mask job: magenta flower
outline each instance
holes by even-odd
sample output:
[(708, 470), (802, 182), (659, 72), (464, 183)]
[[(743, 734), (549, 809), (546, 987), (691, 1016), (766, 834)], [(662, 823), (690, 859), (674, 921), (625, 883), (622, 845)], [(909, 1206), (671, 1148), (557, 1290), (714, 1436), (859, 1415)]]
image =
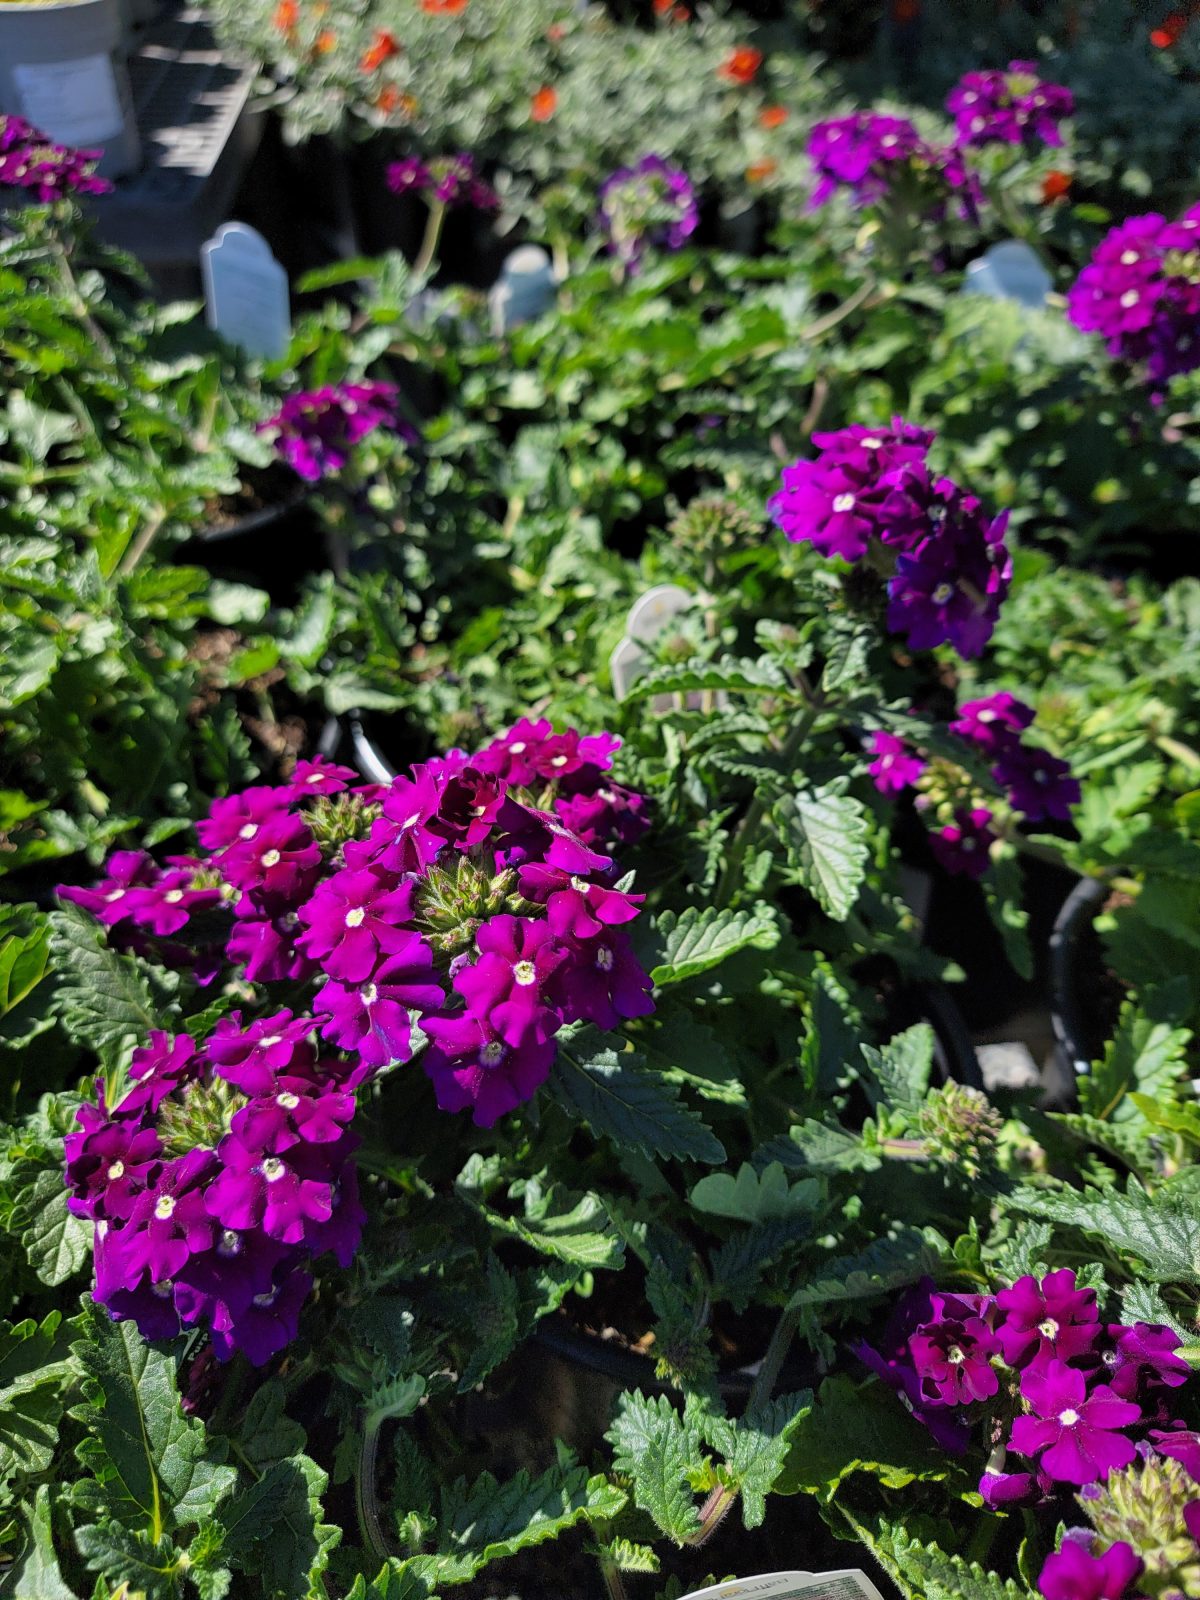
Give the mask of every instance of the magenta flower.
[(546, 907), (550, 929), (559, 938), (587, 939), (601, 932), (604, 927), (624, 924), (634, 919), (645, 897), (616, 890), (543, 864), (535, 863), (521, 867), (519, 875), (519, 884), (522, 896)]
[(1091, 1354), (1102, 1332), (1095, 1290), (1076, 1287), (1076, 1274), (1069, 1268), (1048, 1273), (1040, 1282), (1029, 1274), (1022, 1277), (1011, 1287), (996, 1294), (996, 1306), (1005, 1317), (996, 1330), (1004, 1360), (1013, 1368), (1055, 1360), (1065, 1363)]
[(1068, 294), (1068, 315), (1081, 330), (1100, 333), (1113, 356), (1142, 368), (1151, 381), (1160, 385), (1176, 374), (1191, 371), (1200, 363), (1200, 341), (1197, 337), (1197, 318), (1200, 313), (1200, 278), (1194, 265), (1200, 222), (1200, 206), (1195, 206), (1173, 223), (1157, 212), (1132, 218), (1107, 233)]
[(958, 718), (949, 724), (950, 731), (989, 754), (1000, 754), (1019, 742), (1020, 734), (1031, 725), (1034, 719), (1034, 711), (1005, 690), (989, 696), (963, 703), (959, 708)]
[(1118, 1541), (1097, 1557), (1079, 1541), (1066, 1538), (1060, 1551), (1047, 1557), (1038, 1580), (1039, 1589), (1045, 1600), (1124, 1600), (1131, 1595), (1131, 1587), (1143, 1571), (1143, 1563), (1128, 1543)]
[(1149, 1436), (1155, 1448), (1160, 1454), (1179, 1461), (1189, 1475), (1200, 1484), (1200, 1432), (1175, 1428), (1171, 1429), (1151, 1429)]
[(307, 1078), (281, 1076), (274, 1082), (272, 1095), (257, 1098), (236, 1112), (232, 1120), (231, 1131), (246, 1146), (281, 1153), (298, 1144), (330, 1144), (342, 1137), (355, 1113), (354, 1094), (348, 1090), (317, 1086)]
[(979, 1316), (971, 1314), (968, 1306), (950, 1296), (933, 1296), (938, 1313), (936, 1320), (919, 1327), (909, 1339), (909, 1348), (923, 1396), (928, 1402), (954, 1406), (963, 1406), (990, 1398), (998, 1392), (999, 1380), (990, 1358), (998, 1352), (998, 1344), (991, 1330)]
[(131, 916), (130, 890), (153, 884), (159, 875), (159, 869), (148, 853), (141, 851), (120, 851), (111, 855), (106, 862), (108, 875), (92, 888), (59, 884), (56, 889), (59, 899), (79, 905), (106, 927), (113, 927)]
[(680, 249), (699, 224), (699, 210), (694, 189), (685, 171), (660, 157), (649, 153), (634, 166), (616, 169), (600, 187), (599, 220), (608, 251), (634, 271), (646, 250), (652, 246), (673, 251)]
[(992, 770), (996, 782), (1008, 791), (1011, 805), (1030, 821), (1052, 819), (1070, 821), (1072, 807), (1081, 801), (1081, 788), (1068, 763), (1037, 747), (1013, 744), (1002, 753)]
[(546, 921), (497, 915), (482, 926), (477, 935), (478, 959), (455, 974), (452, 986), (466, 1000), (469, 1013), (488, 1018), (489, 1029), (507, 1045), (515, 1048), (532, 1039), (541, 1044), (550, 1039), (562, 1024), (562, 1015), (548, 999), (547, 990), (554, 974), (568, 958), (568, 949), (557, 941)]
[(198, 1149), (161, 1165), (152, 1183), (136, 1199), (126, 1223), (112, 1239), (113, 1269), (122, 1286), (133, 1290), (144, 1276), (154, 1283), (169, 1281), (183, 1268), (191, 1254), (210, 1247), (214, 1229), (205, 1205), (205, 1186), (217, 1163), (212, 1151)]
[(298, 914), (306, 929), (297, 942), (306, 954), (318, 960), (328, 975), (351, 983), (365, 983), (384, 955), (403, 954), (411, 931), (402, 926), (412, 917), (414, 888), (411, 881), (400, 883), (369, 869), (345, 869), (322, 883)]
[(966, 811), (961, 809), (955, 812), (955, 820), (929, 836), (930, 847), (936, 860), (949, 873), (979, 879), (986, 873), (990, 864), (990, 847), (996, 837), (991, 827), (992, 812), (983, 806)]
[(136, 1117), (155, 1112), (163, 1100), (200, 1076), (204, 1068), (194, 1041), (187, 1035), (170, 1036), (158, 1029), (150, 1033), (148, 1043), (132, 1051), (129, 1075), (136, 1085), (124, 1097), (113, 1113), (116, 1118)]
[(445, 998), (434, 975), (431, 949), (417, 933), (410, 932), (402, 949), (385, 959), (364, 983), (346, 984), (329, 978), (317, 992), (313, 1004), (317, 1015), (329, 1018), (320, 1031), (323, 1037), (346, 1051), (357, 1052), (363, 1064), (378, 1067), (410, 1058), (410, 1012), (437, 1009)]
[(136, 1200), (151, 1180), (162, 1148), (155, 1128), (109, 1119), (99, 1109), (86, 1105), (79, 1107), (78, 1118), (83, 1131), (68, 1134), (64, 1142), (67, 1184), (73, 1191), (66, 1204), (74, 1214), (100, 1220), (126, 1220)]
[(225, 1359), (240, 1349), (254, 1365), (260, 1366), (294, 1340), (298, 1333), (300, 1311), (312, 1288), (312, 1275), (294, 1266), (267, 1288), (251, 1296), (249, 1302), (234, 1315), (226, 1310), (224, 1317), (213, 1317), (212, 1332), (214, 1347), (218, 1355)]
[(95, 168), (104, 153), (98, 149), (75, 149), (52, 140), (18, 115), (0, 116), (0, 187), (28, 190), (37, 201), (46, 204), (81, 194), (105, 194), (113, 189), (110, 181), (95, 176)]
[(535, 785), (540, 774), (540, 749), (553, 734), (552, 724), (546, 718), (533, 722), (523, 717), (515, 726), (492, 741), (472, 757), (472, 764), (480, 771), (494, 773), (510, 786), (529, 788)]
[(1110, 1471), (1126, 1466), (1136, 1457), (1134, 1443), (1120, 1430), (1139, 1422), (1142, 1414), (1139, 1405), (1122, 1399), (1106, 1385), (1098, 1385), (1088, 1392), (1086, 1375), (1054, 1358), (1043, 1364), (1023, 1370), (1020, 1391), (1034, 1414), (1017, 1417), (1012, 1425), (1011, 1446), (1021, 1455), (1040, 1458), (1041, 1469), (1057, 1481), (1081, 1485), (1105, 1479)]
[(289, 799), (285, 792), (273, 787), (255, 786), (228, 797), (217, 799), (210, 804), (208, 816), (197, 823), (196, 832), (201, 844), (211, 853), (239, 843), (250, 844), (255, 841), (260, 825), (288, 811)]
[(899, 1396), (915, 1418), (926, 1427), (939, 1447), (956, 1456), (964, 1455), (970, 1438), (969, 1424), (959, 1414), (936, 1399), (931, 1402), (923, 1390), (910, 1347), (911, 1335), (934, 1320), (935, 1308), (932, 1280), (927, 1278), (902, 1294), (892, 1309), (878, 1350), (863, 1340), (852, 1346), (853, 1353)]
[(816, 123), (811, 132), (807, 153), (819, 180), (810, 200), (810, 209), (823, 205), (839, 187), (849, 190), (854, 204), (861, 205), (878, 201), (887, 191), (891, 175), (888, 169), (895, 164), (906, 165), (916, 159), (930, 159), (932, 152), (910, 121), (881, 114), (860, 112)]
[(1074, 97), (1068, 88), (1040, 80), (1035, 62), (1011, 61), (1006, 71), (994, 70), (967, 72), (948, 96), (945, 107), (956, 120), (958, 144), (975, 148), (997, 143), (1035, 147), (1040, 144), (1058, 148), (1063, 142), (1059, 124), (1074, 113)]
[(221, 1077), (248, 1095), (270, 1094), (279, 1075), (290, 1073), (308, 1075), (315, 1061), (315, 1052), (311, 1043), (313, 1020), (307, 1017), (294, 1018), (290, 1010), (285, 1009), (258, 1020), (243, 1029), (240, 1010), (218, 1023), (206, 1046), (207, 1054)]
[(633, 845), (651, 828), (650, 801), (648, 797), (609, 780), (590, 792), (561, 795), (553, 801), (555, 813), (567, 829), (585, 844), (607, 849)]
[(243, 892), (252, 894), (257, 910), (268, 912), (289, 908), (310, 889), (322, 859), (320, 848), (302, 818), (281, 812), (257, 824), (253, 837), (227, 846), (216, 858), (216, 862), (227, 881)]
[(822, 555), (856, 562), (865, 555), (873, 537), (890, 544), (899, 538), (906, 546), (921, 526), (920, 509), (896, 494), (910, 468), (921, 467), (935, 435), (895, 418), (890, 428), (870, 429), (857, 425), (813, 435), (813, 443), (821, 453), (814, 459), (798, 461), (781, 471), (781, 489), (767, 502), (770, 515), (791, 542), (809, 542)]
[(1009, 1508), (1035, 1505), (1042, 1497), (1044, 1492), (1038, 1474), (1029, 1472), (984, 1472), (979, 1483), (979, 1492), (988, 1510), (999, 1511)]
[(906, 635), (910, 648), (925, 651), (947, 642), (966, 659), (980, 655), (990, 639), (1011, 581), (1012, 564), (1004, 540), (1008, 512), (989, 519), (982, 511), (979, 501), (944, 478), (935, 484), (927, 506), (933, 532), (913, 549), (898, 553), (895, 574), (889, 582), (887, 624), (892, 631)]
[(332, 1211), (332, 1192), (325, 1156), (312, 1157), (306, 1145), (288, 1149), (284, 1155), (243, 1142), (239, 1136), (231, 1133), (221, 1140), (218, 1151), (222, 1169), (206, 1191), (205, 1202), (209, 1214), (224, 1227), (240, 1232), (261, 1227), (267, 1236), (287, 1245), (304, 1243), (309, 1223), (327, 1221)]
[(532, 1097), (546, 1080), (556, 1050), (551, 1040), (540, 1042), (533, 1038), (517, 1047), (508, 1046), (487, 1019), (470, 1013), (449, 1017), (423, 1019), (422, 1028), (436, 1042), (421, 1056), (422, 1067), (432, 1082), (439, 1107), (449, 1112), (471, 1109), (475, 1125), (487, 1128)]
[(651, 980), (634, 954), (628, 936), (612, 927), (591, 940), (571, 941), (572, 961), (561, 970), (558, 977), (563, 1009), (570, 1017), (585, 1019), (604, 1029), (618, 1027), (621, 1021), (649, 1014), (654, 1010)]
[(868, 767), (876, 788), (882, 793), (899, 793), (914, 786), (925, 770), (926, 762), (912, 752), (911, 748), (903, 739), (878, 729), (873, 735), (871, 749), (874, 759)]
[(1172, 1329), (1162, 1325), (1137, 1323), (1131, 1326), (1109, 1325), (1107, 1335), (1114, 1343), (1112, 1354), (1105, 1357), (1110, 1384), (1114, 1392), (1125, 1399), (1133, 1400), (1148, 1390), (1163, 1387), (1175, 1388), (1186, 1382), (1192, 1373), (1188, 1362), (1175, 1353), (1183, 1342)]
[(353, 769), (336, 764), (319, 754), (310, 760), (298, 760), (291, 776), (281, 790), (296, 801), (310, 795), (330, 795), (344, 792), (358, 783), (358, 777)]
[[(235, 920), (226, 942), (226, 953), (233, 963), (244, 966), (246, 979), (253, 983), (302, 980), (315, 972), (315, 963), (298, 947), (297, 940), (301, 932), (299, 917), (293, 909), (275, 916), (247, 915), (240, 904), (235, 911)], [(247, 903), (246, 909), (252, 912), (254, 908)]]
[(313, 483), (346, 467), (355, 446), (378, 427), (404, 432), (395, 413), (399, 390), (391, 383), (367, 382), (359, 384), (340, 384), (288, 397), (273, 418), (259, 425), (259, 432), (274, 432), (276, 453), (302, 478)]
[(407, 157), (388, 165), (385, 177), (388, 187), (396, 194), (415, 193), (431, 194), (436, 201), (445, 206), (470, 205), (482, 210), (493, 210), (499, 206), (499, 197), (493, 189), (476, 176), (474, 158), (466, 152), (458, 155), (433, 158), (428, 163), (417, 157)]

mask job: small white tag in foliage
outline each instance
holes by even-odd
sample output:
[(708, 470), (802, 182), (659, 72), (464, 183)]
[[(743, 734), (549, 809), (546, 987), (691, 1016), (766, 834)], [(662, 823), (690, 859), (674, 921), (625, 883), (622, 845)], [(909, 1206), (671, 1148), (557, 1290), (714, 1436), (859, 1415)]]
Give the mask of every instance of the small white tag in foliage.
[(766, 1574), (727, 1582), (685, 1595), (681, 1600), (884, 1600), (877, 1588), (860, 1569), (849, 1569), (840, 1571), (814, 1574), (797, 1572)]

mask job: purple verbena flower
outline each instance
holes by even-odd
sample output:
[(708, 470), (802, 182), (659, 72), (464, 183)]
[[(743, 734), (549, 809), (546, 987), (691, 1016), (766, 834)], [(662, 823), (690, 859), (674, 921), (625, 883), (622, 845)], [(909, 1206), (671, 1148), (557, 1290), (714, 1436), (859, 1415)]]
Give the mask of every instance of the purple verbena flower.
[(1059, 124), (1074, 113), (1074, 97), (1068, 88), (1039, 79), (1036, 62), (1011, 61), (1006, 71), (994, 70), (967, 72), (949, 95), (945, 106), (956, 122), (958, 144), (975, 148), (997, 143), (1034, 147), (1039, 143), (1058, 148), (1063, 142)]
[(365, 983), (384, 955), (404, 953), (411, 931), (403, 926), (412, 916), (414, 887), (411, 881), (400, 882), (369, 869), (345, 869), (323, 882), (298, 914), (306, 929), (297, 942), (305, 953), (318, 960), (330, 976), (350, 983)]
[(877, 201), (887, 191), (890, 165), (929, 157), (929, 147), (908, 119), (858, 111), (847, 116), (815, 123), (809, 139), (808, 155), (819, 180), (809, 203), (813, 209), (824, 204), (839, 187), (848, 189), (855, 204), (861, 205)]
[(699, 210), (693, 186), (684, 170), (651, 153), (632, 167), (617, 168), (600, 187), (599, 220), (609, 252), (634, 270), (649, 245), (670, 250), (679, 250), (699, 224)]
[(281, 1074), (310, 1073), (316, 1057), (311, 1041), (313, 1019), (306, 1017), (294, 1018), (290, 1010), (284, 1009), (269, 1016), (257, 1019), (243, 1029), (241, 1013), (236, 1011), (218, 1023), (206, 1046), (206, 1052), (220, 1077), (248, 1095), (269, 1094)]
[(31, 191), (32, 198), (47, 204), (76, 195), (109, 193), (113, 187), (110, 181), (95, 176), (95, 167), (104, 152), (98, 149), (76, 149), (54, 141), (18, 115), (0, 116), (0, 186)]
[(435, 1042), (421, 1057), (423, 1069), (432, 1081), (439, 1106), (445, 1111), (471, 1110), (475, 1125), (489, 1128), (501, 1117), (530, 1099), (547, 1078), (555, 1051), (553, 1041), (531, 1038), (516, 1048), (506, 1044), (487, 1018), (468, 1013), (454, 1016), (426, 1018), (421, 1025)]
[(874, 758), (868, 767), (876, 788), (883, 794), (896, 794), (914, 786), (925, 770), (926, 762), (914, 753), (904, 740), (883, 730), (877, 730), (872, 737), (871, 752)]
[(965, 702), (960, 706), (957, 719), (949, 724), (949, 730), (988, 754), (999, 754), (1019, 742), (1020, 734), (1031, 725), (1034, 719), (1034, 711), (1007, 691), (1000, 691), (991, 695)]
[(1115, 1393), (1125, 1399), (1134, 1400), (1148, 1391), (1161, 1387), (1175, 1388), (1185, 1383), (1192, 1373), (1188, 1362), (1175, 1353), (1183, 1342), (1173, 1330), (1163, 1325), (1137, 1323), (1131, 1326), (1110, 1325), (1106, 1331), (1113, 1342), (1112, 1359), (1106, 1358), (1109, 1383)]
[(970, 1306), (955, 1297), (934, 1295), (932, 1299), (935, 1315), (933, 1320), (918, 1327), (909, 1339), (909, 1349), (924, 1400), (950, 1406), (963, 1406), (987, 1399), (999, 1392), (999, 1379), (990, 1359), (998, 1352), (998, 1344), (989, 1326)]
[(1139, 1405), (1122, 1399), (1106, 1385), (1096, 1385), (1089, 1393), (1086, 1375), (1057, 1359), (1025, 1369), (1021, 1376), (1021, 1394), (1033, 1412), (1014, 1419), (1010, 1445), (1021, 1455), (1040, 1458), (1041, 1469), (1060, 1482), (1082, 1485), (1105, 1479), (1110, 1471), (1127, 1466), (1137, 1455), (1133, 1441), (1120, 1431), (1140, 1421), (1142, 1414)]
[(396, 413), (398, 387), (388, 382), (342, 383), (288, 397), (274, 417), (259, 425), (259, 432), (274, 432), (276, 453), (304, 480), (314, 483), (346, 466), (355, 445), (381, 425), (397, 432), (400, 426)]
[(1072, 775), (1069, 763), (1038, 747), (1013, 744), (1005, 749), (992, 769), (996, 782), (1008, 791), (1010, 804), (1030, 821), (1053, 819), (1070, 822), (1072, 806), (1079, 803), (1082, 796), (1079, 781)]
[(298, 1144), (281, 1154), (255, 1143), (245, 1143), (239, 1135), (232, 1133), (223, 1138), (217, 1150), (222, 1168), (206, 1191), (205, 1202), (209, 1215), (224, 1227), (240, 1232), (261, 1227), (267, 1236), (285, 1244), (302, 1244), (310, 1224), (328, 1220), (332, 1209), (332, 1190), (325, 1153), (314, 1153), (312, 1145)]
[(1142, 1572), (1143, 1562), (1127, 1542), (1116, 1542), (1100, 1555), (1094, 1555), (1077, 1540), (1065, 1539), (1060, 1551), (1047, 1557), (1038, 1580), (1039, 1591), (1045, 1600), (1125, 1600), (1132, 1594), (1131, 1587)]
[(1003, 1316), (996, 1329), (1004, 1360), (1014, 1368), (1055, 1360), (1065, 1363), (1091, 1354), (1102, 1332), (1095, 1290), (1076, 1286), (1075, 1272), (1066, 1268), (1049, 1273), (1041, 1281), (1027, 1274), (996, 1295), (996, 1307)]
[(424, 1012), (441, 1007), (445, 996), (434, 975), (430, 948), (417, 932), (410, 932), (400, 950), (384, 959), (365, 981), (353, 985), (328, 978), (312, 1001), (316, 1014), (328, 1018), (321, 1030), (321, 1036), (345, 1050), (357, 1053), (363, 1064), (378, 1067), (410, 1058), (410, 1010)]
[(979, 879), (986, 873), (990, 864), (990, 847), (996, 836), (991, 826), (993, 813), (985, 807), (976, 807), (969, 810), (957, 809), (954, 821), (929, 836), (930, 847), (936, 860), (949, 873)]

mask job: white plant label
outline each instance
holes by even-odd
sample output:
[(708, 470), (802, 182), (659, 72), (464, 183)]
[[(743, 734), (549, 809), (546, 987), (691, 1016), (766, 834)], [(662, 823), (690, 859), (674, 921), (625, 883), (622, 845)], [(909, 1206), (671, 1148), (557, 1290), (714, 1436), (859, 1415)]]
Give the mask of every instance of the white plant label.
[(840, 1571), (823, 1573), (783, 1572), (735, 1580), (684, 1595), (681, 1600), (884, 1600), (877, 1588), (860, 1569), (847, 1569)]
[(124, 119), (110, 55), (99, 53), (67, 61), (15, 65), (12, 69), (23, 117), (59, 143), (81, 147), (101, 144), (123, 133)]
[(240, 222), (224, 223), (200, 250), (208, 326), (250, 354), (276, 360), (285, 354), (291, 337), (289, 289), (286, 271), (272, 254), (269, 245), (256, 230)]

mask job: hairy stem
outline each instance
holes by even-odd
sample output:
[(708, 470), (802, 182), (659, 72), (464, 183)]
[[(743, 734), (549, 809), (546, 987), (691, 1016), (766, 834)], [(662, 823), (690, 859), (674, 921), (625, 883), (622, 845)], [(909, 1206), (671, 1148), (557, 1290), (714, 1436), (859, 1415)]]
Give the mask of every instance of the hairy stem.
[(372, 1410), (364, 1413), (363, 1433), (355, 1475), (355, 1506), (360, 1534), (364, 1544), (379, 1560), (387, 1561), (393, 1554), (383, 1530), (379, 1504), (375, 1488), (377, 1459), (380, 1436), (387, 1412)]
[(446, 212), (445, 203), (435, 199), (430, 206), (425, 231), (420, 250), (412, 269), (414, 277), (423, 278), (428, 274), (436, 256)]

